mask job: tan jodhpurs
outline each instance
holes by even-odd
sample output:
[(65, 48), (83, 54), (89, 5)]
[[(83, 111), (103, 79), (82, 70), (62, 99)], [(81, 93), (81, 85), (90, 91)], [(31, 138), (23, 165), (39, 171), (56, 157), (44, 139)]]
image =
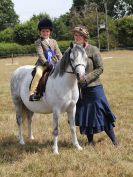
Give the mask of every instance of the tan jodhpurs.
[(31, 84), (30, 93), (30, 95), (34, 94), (34, 92), (35, 92), (39, 82), (42, 76), (42, 75), (46, 68), (46, 66), (36, 66), (36, 72)]

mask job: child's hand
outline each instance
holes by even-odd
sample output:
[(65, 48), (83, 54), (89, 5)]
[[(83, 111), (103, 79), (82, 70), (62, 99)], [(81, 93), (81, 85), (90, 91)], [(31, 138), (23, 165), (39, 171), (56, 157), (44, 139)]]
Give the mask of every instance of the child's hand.
[(58, 61), (58, 59), (56, 55), (55, 54), (52, 58), (52, 61), (55, 63), (59, 62)]
[(46, 63), (45, 61), (45, 66), (51, 70), (53, 69), (53, 64), (47, 61)]

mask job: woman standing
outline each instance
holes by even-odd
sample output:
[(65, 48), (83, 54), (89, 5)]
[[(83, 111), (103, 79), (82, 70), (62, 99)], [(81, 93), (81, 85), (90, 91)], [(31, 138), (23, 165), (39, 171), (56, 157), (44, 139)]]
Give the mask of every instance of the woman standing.
[(81, 93), (79, 99), (77, 103), (77, 107), (75, 119), (76, 125), (80, 127), (80, 133), (82, 134), (86, 134), (88, 140), (88, 144), (90, 144), (94, 145), (93, 136), (93, 134), (98, 133), (104, 130), (109, 137), (114, 145), (118, 144), (113, 128), (114, 128), (115, 117), (111, 110), (108, 102), (105, 95), (102, 84), (101, 85), (100, 78), (99, 78), (103, 71), (103, 65), (101, 56), (99, 51), (97, 47), (88, 44), (88, 34), (89, 36), (88, 29), (84, 26), (77, 26), (72, 30), (73, 32), (75, 43), (82, 45), (85, 47), (86, 53), (88, 57), (88, 62), (86, 70), (86, 74), (85, 78), (81, 81), (80, 80), (79, 85), (81, 88)]

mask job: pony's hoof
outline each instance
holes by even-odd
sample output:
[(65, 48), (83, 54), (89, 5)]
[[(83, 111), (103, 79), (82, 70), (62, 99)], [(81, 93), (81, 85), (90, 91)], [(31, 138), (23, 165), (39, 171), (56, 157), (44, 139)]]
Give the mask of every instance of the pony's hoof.
[(78, 146), (77, 149), (81, 151), (84, 149), (80, 146)]
[(19, 142), (20, 145), (25, 145), (24, 141), (22, 140), (20, 141)]
[(59, 155), (59, 152), (57, 151), (53, 151), (53, 155)]
[(59, 155), (59, 153), (57, 149), (58, 148), (53, 147), (52, 150), (53, 151), (53, 155)]
[(83, 148), (78, 144), (79, 145), (75, 145), (75, 147), (79, 150), (83, 150)]
[(33, 140), (34, 140), (34, 136), (32, 136), (28, 139)]

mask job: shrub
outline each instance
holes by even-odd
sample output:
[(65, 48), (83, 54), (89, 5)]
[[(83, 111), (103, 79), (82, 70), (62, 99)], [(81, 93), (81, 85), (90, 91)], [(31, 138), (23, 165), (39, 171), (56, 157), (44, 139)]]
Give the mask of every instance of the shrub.
[(132, 47), (133, 45), (133, 16), (128, 16), (123, 18), (122, 18), (116, 21), (116, 22), (118, 29), (118, 38), (119, 46), (124, 47)]
[(14, 30), (14, 40), (15, 42), (20, 44), (23, 45), (30, 44), (34, 43), (34, 42), (37, 38), (38, 34), (37, 30), (37, 26), (36, 22), (32, 21), (30, 21), (26, 22), (27, 23), (17, 25)]
[[(35, 54), (36, 52), (34, 44), (28, 45), (22, 45), (15, 43), (7, 43), (4, 42), (0, 43), (0, 57), (7, 57), (12, 55), (12, 54), (17, 55), (21, 55), (25, 54), (23, 55), (30, 54)], [(62, 52), (63, 53), (69, 46), (70, 45), (70, 41), (59, 41), (58, 43), (59, 47)]]
[(13, 40), (13, 29), (9, 27), (9, 28), (6, 29), (0, 32), (0, 42), (12, 42)]
[(58, 44), (60, 49), (62, 53), (64, 53), (66, 49), (70, 46), (70, 42), (72, 41), (58, 41)]
[(16, 55), (14, 54), (32, 54), (36, 53), (35, 48), (36, 47), (32, 44), (33, 45), (24, 45), (24, 46), (14, 43), (0, 43), (0, 57), (7, 57), (12, 55), (12, 54)]

